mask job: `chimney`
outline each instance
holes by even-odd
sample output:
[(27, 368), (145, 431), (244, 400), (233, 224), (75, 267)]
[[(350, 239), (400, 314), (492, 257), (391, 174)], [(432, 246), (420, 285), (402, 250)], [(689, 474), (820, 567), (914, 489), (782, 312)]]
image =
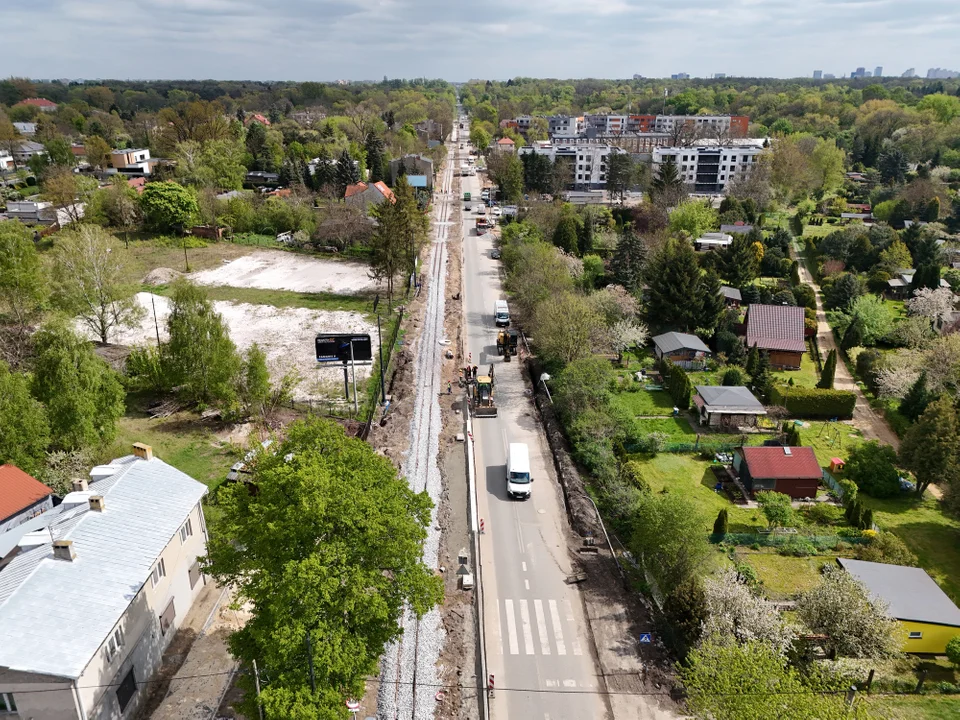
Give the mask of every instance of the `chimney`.
[(75, 492), (80, 492), (87, 491), (89, 488), (88, 482), (86, 478), (72, 478), (72, 490)]
[(54, 557), (59, 560), (72, 561), (76, 558), (76, 554), (73, 548), (73, 540), (57, 540), (53, 542)]
[(103, 495), (94, 495), (89, 497), (89, 510), (103, 513), (105, 505)]
[(133, 454), (137, 457), (148, 461), (153, 459), (152, 447), (143, 443), (138, 442), (133, 444)]

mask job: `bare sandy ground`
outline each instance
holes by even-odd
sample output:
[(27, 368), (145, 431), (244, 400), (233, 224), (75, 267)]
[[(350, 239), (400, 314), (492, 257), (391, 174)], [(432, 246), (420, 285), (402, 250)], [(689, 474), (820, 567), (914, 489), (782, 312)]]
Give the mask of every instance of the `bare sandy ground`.
[(368, 266), (364, 264), (320, 259), (285, 252), (268, 250), (258, 252), (227, 262), (216, 268), (195, 273), (188, 277), (202, 285), (221, 285), (244, 288), (272, 289), (305, 292), (324, 292), (347, 295), (373, 291), (377, 285), (368, 277)]
[[(272, 306), (218, 301), (213, 304), (226, 323), (231, 338), (240, 351), (244, 351), (256, 342), (265, 352), (272, 377), (276, 381), (291, 369), (296, 369), (302, 378), (294, 392), (294, 399), (304, 401), (335, 397), (342, 387), (342, 372), (337, 368), (317, 368), (314, 340), (317, 333), (370, 333), (375, 356), (377, 352), (376, 326), (357, 313), (344, 311), (319, 311), (300, 308), (277, 308)], [(166, 322), (170, 312), (169, 298), (138, 292), (137, 299), (146, 310), (146, 315), (138, 327), (114, 332), (110, 342), (128, 345), (142, 345), (155, 344), (158, 324), (161, 340), (167, 340)], [(357, 381), (368, 376), (370, 367), (357, 368)], [(154, 314), (154, 303), (156, 310), (156, 325)]]

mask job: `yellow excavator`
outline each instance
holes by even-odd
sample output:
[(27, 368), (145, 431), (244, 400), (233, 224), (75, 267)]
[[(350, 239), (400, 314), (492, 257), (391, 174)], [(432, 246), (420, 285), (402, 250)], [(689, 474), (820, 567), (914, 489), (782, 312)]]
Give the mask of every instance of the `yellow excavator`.
[(494, 366), (491, 364), (488, 375), (476, 376), (475, 382), (471, 384), (473, 413), (475, 417), (496, 417), (498, 414), (498, 409), (495, 404), (494, 393)]
[(517, 350), (518, 334), (516, 330), (512, 329), (503, 329), (498, 332), (497, 339), (497, 354), (503, 356), (505, 362), (510, 362), (511, 356), (517, 355)]

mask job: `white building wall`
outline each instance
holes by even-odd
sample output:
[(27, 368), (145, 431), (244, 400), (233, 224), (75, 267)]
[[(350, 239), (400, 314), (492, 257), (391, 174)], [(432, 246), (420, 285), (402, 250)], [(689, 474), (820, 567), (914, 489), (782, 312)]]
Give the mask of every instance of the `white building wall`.
[(670, 156), (674, 157), (678, 169), (678, 173), (685, 184), (693, 185), (697, 183), (701, 160), (704, 155), (714, 156), (719, 154), (716, 182), (719, 191), (725, 190), (728, 183), (736, 177), (747, 177), (752, 170), (758, 156), (763, 150), (762, 145), (722, 147), (656, 148), (653, 152), (653, 171), (658, 171), (661, 164)]

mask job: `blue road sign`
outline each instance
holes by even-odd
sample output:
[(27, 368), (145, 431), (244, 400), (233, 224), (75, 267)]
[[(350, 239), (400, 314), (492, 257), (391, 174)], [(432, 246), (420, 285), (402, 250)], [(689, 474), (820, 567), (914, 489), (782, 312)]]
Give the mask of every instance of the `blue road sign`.
[(652, 633), (641, 633), (639, 636), (639, 642), (642, 644), (648, 644), (652, 643)]

